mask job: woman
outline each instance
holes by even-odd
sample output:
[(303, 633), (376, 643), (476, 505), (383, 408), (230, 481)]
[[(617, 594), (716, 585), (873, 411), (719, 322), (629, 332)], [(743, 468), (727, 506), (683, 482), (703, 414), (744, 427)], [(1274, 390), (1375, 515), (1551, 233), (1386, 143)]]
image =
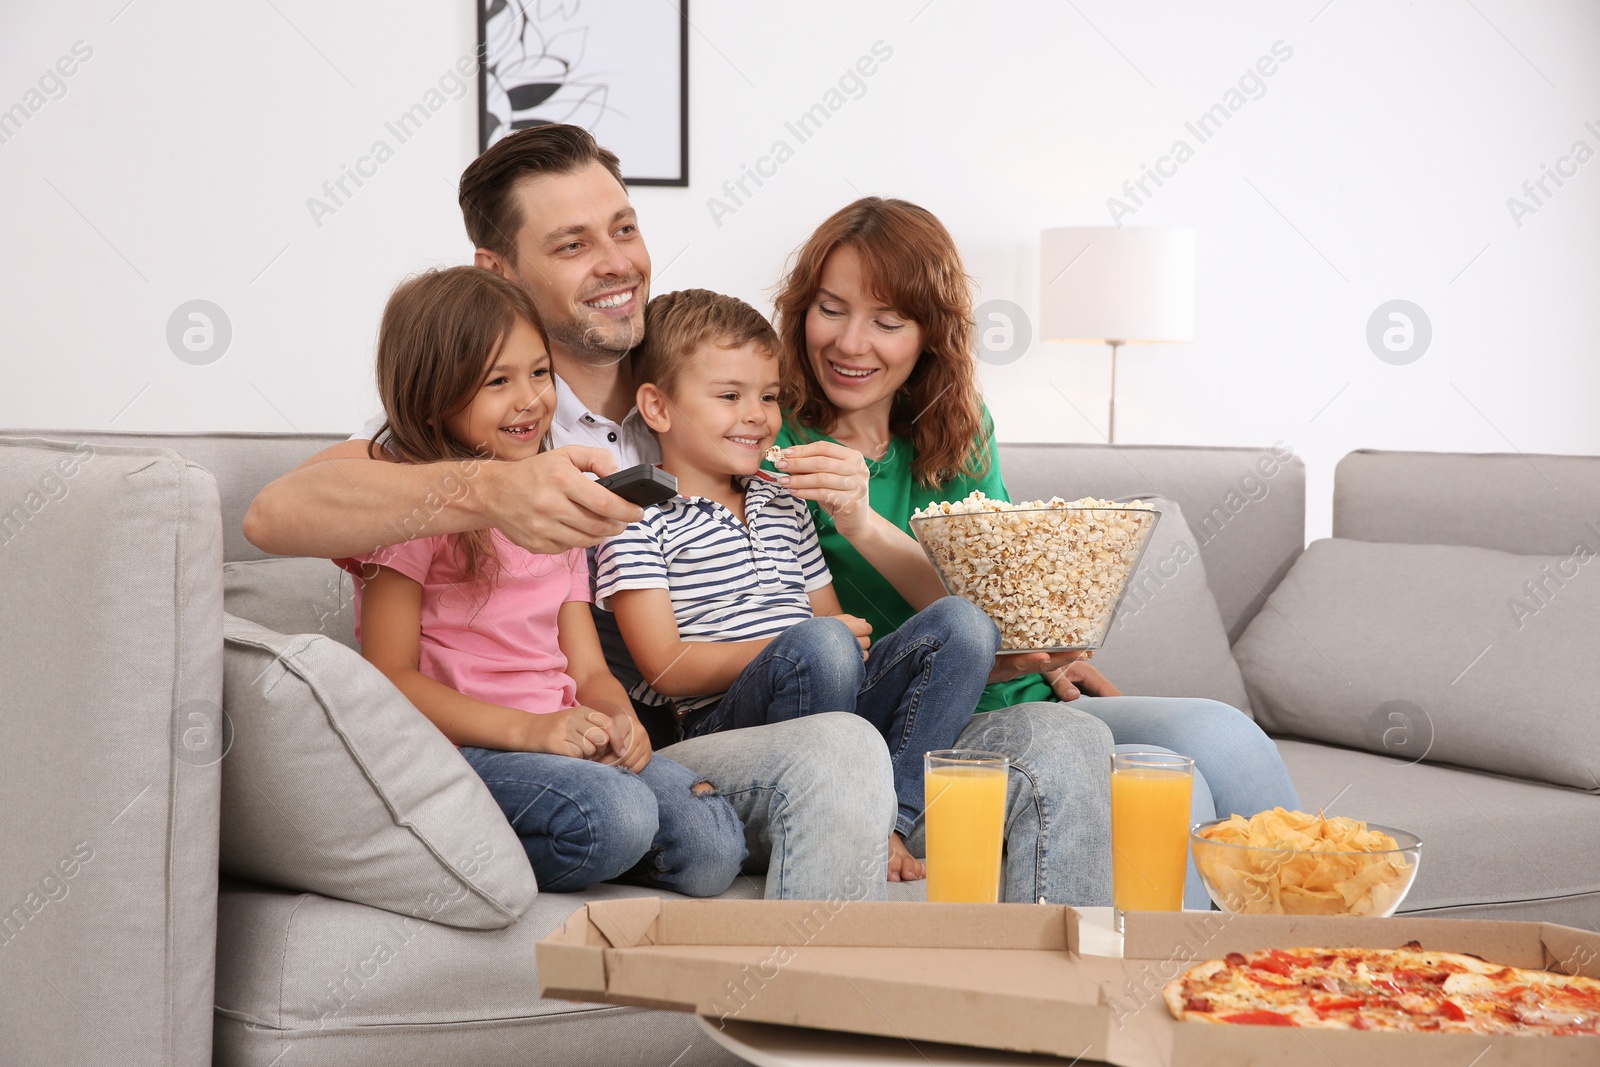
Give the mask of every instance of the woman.
[[(910, 513), (932, 501), (960, 499), (976, 488), (993, 498), (1009, 499), (1001, 479), (992, 424), (978, 394), (971, 284), (948, 232), (930, 212), (903, 201), (865, 197), (827, 219), (798, 252), (776, 300), (788, 416), (778, 441), (787, 451), (777, 465), (789, 490), (809, 502), (844, 611), (867, 618), (879, 638), (945, 592), (909, 530)], [(1273, 743), (1239, 710), (1212, 700), (1125, 696), (1078, 653), (999, 656), (978, 714), (960, 739), (961, 746), (1006, 752), (1015, 767), (1008, 800), (1004, 899), (1083, 904), (1110, 904), (1109, 759), (1113, 743), (1168, 748), (1196, 759), (1198, 809), (1210, 798), (1217, 812), (1252, 814), (1276, 805), (1295, 808), (1299, 801)], [(921, 827), (910, 846), (921, 855)]]

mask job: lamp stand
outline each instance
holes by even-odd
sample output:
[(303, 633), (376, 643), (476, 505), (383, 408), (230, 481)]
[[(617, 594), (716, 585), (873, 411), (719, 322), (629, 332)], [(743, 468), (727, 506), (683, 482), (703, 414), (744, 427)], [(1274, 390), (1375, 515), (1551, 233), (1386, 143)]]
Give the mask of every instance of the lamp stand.
[(1115, 444), (1115, 409), (1116, 373), (1118, 348), (1126, 342), (1119, 340), (1108, 340), (1107, 342), (1111, 347), (1111, 369), (1110, 394), (1108, 416), (1108, 444)]

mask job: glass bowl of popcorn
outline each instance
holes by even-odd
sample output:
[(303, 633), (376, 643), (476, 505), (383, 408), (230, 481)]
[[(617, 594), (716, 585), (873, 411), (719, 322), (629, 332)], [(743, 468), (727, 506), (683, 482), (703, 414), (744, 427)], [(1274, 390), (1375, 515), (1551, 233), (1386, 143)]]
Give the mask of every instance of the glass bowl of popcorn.
[(1057, 498), (1013, 504), (974, 492), (962, 501), (934, 503), (914, 513), (909, 524), (948, 593), (966, 598), (984, 611), (1000, 628), (1002, 653), (1098, 649), (1102, 645), (1160, 516), (1141, 500), (1125, 503), (1086, 498), (1070, 502)]

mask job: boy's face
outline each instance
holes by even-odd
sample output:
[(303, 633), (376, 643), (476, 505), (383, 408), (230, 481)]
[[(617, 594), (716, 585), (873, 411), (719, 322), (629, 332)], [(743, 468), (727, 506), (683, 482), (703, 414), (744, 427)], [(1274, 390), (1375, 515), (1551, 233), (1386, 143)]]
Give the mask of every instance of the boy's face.
[(446, 419), (446, 431), (457, 441), (494, 459), (513, 460), (536, 455), (553, 419), (556, 402), (549, 355), (536, 329), (519, 318), (483, 374), (480, 386), (467, 407)]
[(754, 342), (732, 349), (711, 344), (703, 345), (688, 358), (670, 394), (660, 394), (661, 419), (650, 419), (673, 463), (708, 474), (751, 475), (759, 468), (765, 449), (774, 442), (780, 427), (778, 361), (768, 349)]
[(604, 365), (618, 362), (642, 338), (651, 262), (627, 193), (600, 163), (593, 163), (571, 173), (543, 175), (521, 181), (514, 191), (522, 210), (523, 226), (515, 236), (517, 262), (509, 266), (532, 298), (554, 345), (588, 363)]

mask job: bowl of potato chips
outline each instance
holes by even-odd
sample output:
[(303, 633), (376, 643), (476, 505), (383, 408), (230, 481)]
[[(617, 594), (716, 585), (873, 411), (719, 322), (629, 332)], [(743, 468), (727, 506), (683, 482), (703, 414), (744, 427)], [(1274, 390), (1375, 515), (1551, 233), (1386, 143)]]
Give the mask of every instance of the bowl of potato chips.
[(1418, 871), (1422, 841), (1412, 833), (1344, 817), (1328, 817), (1276, 808), (1247, 819), (1238, 815), (1197, 825), (1191, 832), (1191, 847), (1196, 867), (1215, 904), (1228, 913), (1391, 917), (1406, 896)]

